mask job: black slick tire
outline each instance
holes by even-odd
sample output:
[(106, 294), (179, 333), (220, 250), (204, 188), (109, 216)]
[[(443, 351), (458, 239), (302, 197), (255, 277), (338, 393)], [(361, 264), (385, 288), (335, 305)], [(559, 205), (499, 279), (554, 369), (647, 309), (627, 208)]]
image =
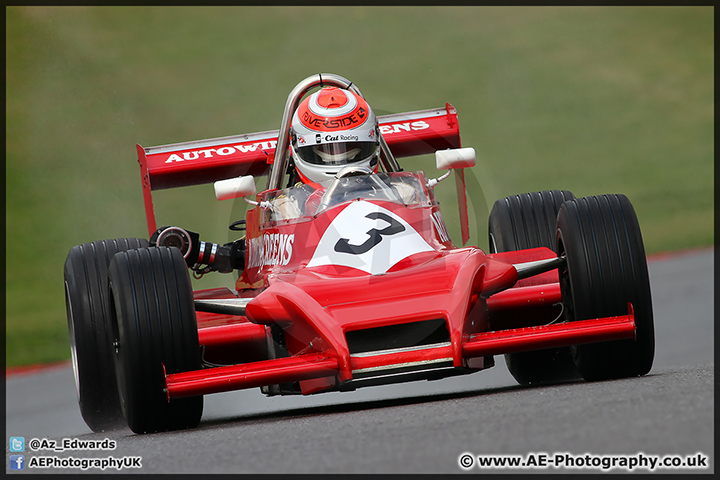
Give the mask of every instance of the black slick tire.
[[(488, 222), (490, 253), (495, 253), (543, 247), (556, 251), (556, 231), (557, 213), (562, 203), (575, 198), (572, 192), (564, 190), (551, 190), (514, 195), (496, 201), (491, 211)], [(517, 382), (523, 385), (533, 385), (573, 380), (579, 378), (570, 353), (568, 347), (504, 354), (508, 369)]]
[(97, 432), (115, 429), (124, 423), (118, 397), (113, 356), (108, 288), (108, 265), (115, 254), (124, 250), (148, 247), (148, 241), (144, 239), (123, 238), (86, 243), (73, 247), (69, 252), (64, 265), (65, 298), (73, 368), (81, 415), (90, 429)]
[(628, 313), (627, 303), (633, 304), (636, 326), (636, 340), (624, 340), (582, 345), (573, 348), (574, 363), (585, 380), (600, 380), (644, 375), (650, 371), (654, 356), (654, 325), (650, 285), (643, 242), (635, 210), (625, 195), (601, 195), (576, 199), (562, 204), (558, 216), (557, 231), (558, 251), (567, 257), (567, 268), (561, 272), (560, 280), (566, 319), (570, 321), (624, 315)]
[(132, 250), (116, 255), (111, 262), (109, 271), (113, 309), (114, 336), (116, 340), (115, 358), (120, 402), (129, 428), (136, 433), (144, 433), (191, 428), (199, 424), (203, 408), (203, 396), (176, 399), (168, 402), (164, 389), (163, 365), (167, 374), (201, 369), (201, 360), (192, 288), (186, 262), (177, 248), (151, 247), (146, 249)]

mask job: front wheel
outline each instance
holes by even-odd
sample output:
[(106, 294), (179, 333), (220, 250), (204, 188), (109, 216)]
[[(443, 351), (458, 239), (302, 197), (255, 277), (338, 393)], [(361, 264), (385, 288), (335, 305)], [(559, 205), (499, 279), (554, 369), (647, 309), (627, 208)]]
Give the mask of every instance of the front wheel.
[(654, 325), (650, 287), (643, 241), (635, 211), (625, 195), (602, 195), (580, 198), (566, 202), (560, 207), (557, 224), (558, 253), (566, 255), (567, 266), (559, 277), (566, 319), (570, 321), (624, 315), (628, 313), (627, 303), (633, 304), (636, 324), (636, 340), (622, 340), (577, 346), (573, 350), (574, 361), (582, 377), (587, 380), (597, 380), (638, 376), (648, 373), (652, 365), (654, 356)]
[(192, 428), (199, 424), (203, 408), (203, 396), (168, 401), (163, 390), (165, 386), (163, 364), (168, 374), (201, 369), (201, 359), (192, 288), (186, 263), (178, 248), (151, 247), (119, 253), (113, 258), (109, 270), (113, 307), (113, 322), (115, 342), (115, 358), (121, 406), (129, 428), (136, 433), (141, 433)]

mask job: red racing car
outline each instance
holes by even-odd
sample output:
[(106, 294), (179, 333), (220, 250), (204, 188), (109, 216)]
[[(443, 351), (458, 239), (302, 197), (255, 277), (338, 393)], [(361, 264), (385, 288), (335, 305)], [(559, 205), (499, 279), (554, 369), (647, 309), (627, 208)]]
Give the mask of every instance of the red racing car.
[[(377, 145), (375, 164), (338, 166), (319, 181), (293, 176), (293, 169), (302, 157), (318, 166), (333, 165), (339, 151), (299, 155), (342, 135), (310, 136), (317, 108), (342, 107), (348, 123), (368, 114), (359, 88), (341, 76), (323, 73), (301, 81), (289, 95), (279, 130), (147, 148), (138, 147), (149, 239), (126, 238), (87, 243), (70, 249), (64, 271), (69, 332), (79, 404), (84, 420), (93, 431), (102, 431), (124, 422), (136, 433), (197, 427), (202, 415), (204, 394), (258, 387), (268, 396), (350, 391), (366, 386), (468, 374), (494, 366), (494, 356), (504, 354), (510, 371), (520, 384), (629, 377), (648, 374), (654, 358), (654, 331), (650, 289), (642, 237), (633, 207), (624, 194), (576, 198), (568, 191), (545, 191), (512, 196), (495, 202), (489, 218), (490, 253), (473, 246), (457, 247), (450, 238), (432, 188), (452, 173), (457, 187), (463, 246), (469, 239), (464, 169), (475, 165), (474, 149), (461, 148), (457, 112), (450, 104), (435, 109), (380, 116), (366, 134)], [(151, 194), (155, 190), (213, 182), (218, 199), (245, 198), (251, 205), (245, 218), (229, 226), (241, 238), (223, 245), (202, 241), (197, 233), (178, 226), (157, 227)], [(400, 167), (397, 158), (433, 153), (445, 174), (436, 179)], [(190, 274), (197, 275), (238, 272), (235, 291), (225, 288), (193, 291)], [(254, 178), (267, 175), (266, 189), (257, 194)], [(307, 132), (292, 122), (302, 116)], [(316, 100), (305, 110), (308, 97)]]

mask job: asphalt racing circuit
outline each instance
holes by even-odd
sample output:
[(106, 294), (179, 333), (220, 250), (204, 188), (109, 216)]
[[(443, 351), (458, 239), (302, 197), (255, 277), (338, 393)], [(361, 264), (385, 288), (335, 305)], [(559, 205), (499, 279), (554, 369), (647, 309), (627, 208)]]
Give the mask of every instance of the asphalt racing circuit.
[[(6, 473), (80, 473), (79, 469), (58, 467), (37, 469), (38, 458), (77, 459), (139, 457), (140, 468), (122, 469), (122, 473), (516, 473), (599, 473), (614, 460), (613, 473), (714, 473), (714, 250), (707, 249), (653, 258), (649, 265), (655, 315), (656, 353), (653, 369), (646, 377), (590, 383), (581, 381), (540, 387), (520, 387), (508, 373), (502, 356), (496, 357), (496, 366), (486, 371), (448, 379), (360, 389), (354, 392), (321, 394), (307, 397), (264, 397), (258, 389), (205, 396), (204, 417), (197, 430), (136, 436), (127, 429), (98, 434), (92, 433), (83, 422), (78, 408), (71, 366), (65, 365), (28, 374), (9, 376), (6, 380)], [(83, 440), (114, 440), (114, 450), (31, 450), (31, 440), (67, 441), (76, 446)], [(526, 467), (480, 468), (478, 458), (496, 462), (520, 459)], [(25, 437), (24, 453), (10, 451), (10, 437)], [(11, 471), (10, 457), (24, 454), (24, 472)], [(679, 469), (664, 466), (649, 470), (650, 458), (687, 466)], [(85, 472), (98, 473), (102, 471), (92, 467)], [(108, 466), (105, 473), (118, 471)]]

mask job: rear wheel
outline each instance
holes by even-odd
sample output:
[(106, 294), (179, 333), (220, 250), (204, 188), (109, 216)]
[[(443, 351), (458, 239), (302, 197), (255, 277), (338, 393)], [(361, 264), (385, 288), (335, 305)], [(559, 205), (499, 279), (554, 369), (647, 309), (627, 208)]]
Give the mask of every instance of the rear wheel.
[(144, 239), (124, 238), (87, 243), (73, 247), (68, 254), (64, 267), (65, 297), (72, 361), (81, 415), (88, 426), (95, 432), (100, 432), (123, 425), (122, 413), (118, 397), (113, 357), (110, 317), (110, 307), (108, 291), (108, 266), (113, 256), (118, 252), (132, 249), (148, 247), (148, 241)]
[(164, 390), (163, 364), (168, 374), (201, 369), (201, 360), (192, 288), (186, 263), (178, 248), (152, 247), (120, 253), (114, 257), (109, 269), (113, 310), (114, 337), (116, 342), (115, 354), (120, 402), (128, 425), (133, 432), (140, 433), (192, 428), (199, 424), (203, 408), (203, 396), (179, 399), (168, 402)]
[(557, 215), (560, 205), (565, 201), (576, 198), (571, 192), (564, 190), (551, 190), (510, 196), (495, 202), (489, 216), (490, 253), (510, 251), (532, 248), (545, 247), (555, 251), (556, 247), (556, 236), (555, 232)]
[(560, 280), (566, 319), (570, 321), (628, 314), (627, 303), (633, 303), (636, 325), (636, 339), (582, 345), (572, 348), (575, 363), (584, 380), (597, 380), (644, 375), (650, 371), (654, 356), (654, 325), (650, 287), (643, 241), (635, 211), (625, 195), (602, 195), (577, 199), (562, 204), (558, 215), (557, 238), (559, 252), (566, 255), (567, 267), (561, 274)]
[[(552, 190), (515, 195), (496, 201), (489, 216), (489, 231), (490, 253), (503, 252), (542, 247), (556, 251), (556, 223), (558, 211), (562, 202), (576, 198), (570, 191)], [(568, 347), (504, 354), (508, 369), (518, 383), (525, 385), (557, 382), (579, 378)]]

